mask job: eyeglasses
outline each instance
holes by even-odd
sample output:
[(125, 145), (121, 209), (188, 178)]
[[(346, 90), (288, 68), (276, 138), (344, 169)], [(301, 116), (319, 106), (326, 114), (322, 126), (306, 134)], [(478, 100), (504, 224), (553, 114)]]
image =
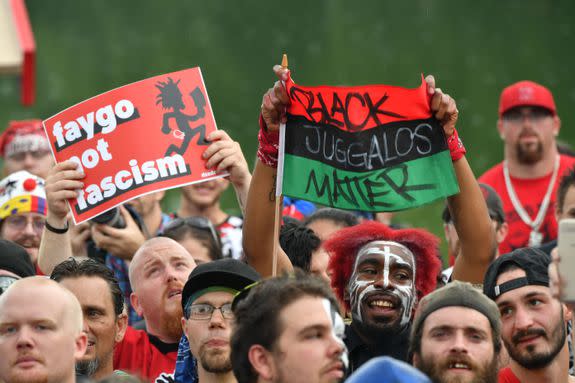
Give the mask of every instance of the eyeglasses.
[(46, 156), (51, 154), (50, 150), (45, 149), (43, 150), (21, 151), (16, 153), (10, 154), (8, 158), (15, 161), (24, 161), (27, 155), (28, 156), (29, 155), (34, 159), (38, 160), (43, 158)]
[(188, 226), (190, 227), (209, 231), (216, 244), (220, 244), (220, 237), (217, 233), (213, 225), (207, 218), (199, 216), (190, 216), (192, 217), (181, 218), (177, 218), (167, 224), (162, 231), (162, 235), (165, 235), (170, 232), (174, 231), (184, 226)]
[(15, 230), (25, 230), (28, 224), (31, 223), (33, 229), (37, 234), (41, 234), (44, 229), (45, 225), (45, 218), (40, 216), (33, 216), (33, 217), (25, 215), (12, 215), (4, 218), (4, 225), (8, 226)]
[(232, 303), (226, 303), (219, 307), (216, 307), (212, 305), (207, 303), (201, 304), (193, 304), (189, 306), (188, 313), (188, 318), (194, 320), (211, 320), (213, 313), (216, 309), (220, 310), (221, 314), (224, 319), (233, 319)]
[(528, 112), (520, 108), (516, 108), (502, 114), (503, 119), (508, 122), (517, 123), (521, 122), (525, 118), (530, 121), (534, 122), (538, 122), (548, 117), (552, 117), (552, 113), (548, 110), (543, 108), (531, 108)]
[(18, 278), (9, 276), (0, 276), (0, 295), (2, 295), (8, 288), (11, 285), (18, 280)]

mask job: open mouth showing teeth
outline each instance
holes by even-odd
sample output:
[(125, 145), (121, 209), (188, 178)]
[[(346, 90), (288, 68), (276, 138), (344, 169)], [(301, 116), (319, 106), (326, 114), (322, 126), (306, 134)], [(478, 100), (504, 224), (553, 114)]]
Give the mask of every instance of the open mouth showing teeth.
[(451, 369), (459, 369), (470, 370), (470, 368), (468, 364), (461, 362), (454, 362), (449, 365), (450, 370)]
[(169, 299), (170, 298), (173, 297), (177, 295), (181, 295), (181, 290), (176, 290), (178, 291), (173, 291), (168, 294)]
[(374, 300), (368, 303), (370, 307), (374, 307), (393, 308), (391, 309), (395, 308), (395, 306), (392, 302), (385, 300)]

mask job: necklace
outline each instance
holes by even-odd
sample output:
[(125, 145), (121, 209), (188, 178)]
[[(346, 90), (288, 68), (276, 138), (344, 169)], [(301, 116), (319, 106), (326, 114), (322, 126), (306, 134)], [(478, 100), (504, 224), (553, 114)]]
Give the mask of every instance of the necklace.
[(560, 156), (557, 154), (554, 164), (553, 172), (546, 192), (543, 199), (539, 210), (534, 220), (533, 221), (523, 207), (516, 194), (509, 175), (508, 163), (506, 159), (503, 164), (503, 171), (506, 188), (513, 206), (516, 211), (523, 222), (531, 228), (528, 247), (538, 246), (542, 243), (543, 237), (542, 233), (539, 230), (547, 211), (549, 205), (552, 192), (558, 173)]

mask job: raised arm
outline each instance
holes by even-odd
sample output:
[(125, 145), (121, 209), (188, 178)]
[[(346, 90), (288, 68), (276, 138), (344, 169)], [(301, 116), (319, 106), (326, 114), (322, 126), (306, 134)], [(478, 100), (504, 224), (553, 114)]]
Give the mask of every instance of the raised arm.
[[(67, 161), (55, 165), (50, 171), (46, 179), (46, 196), (48, 209), (46, 218), (47, 224), (56, 229), (63, 229), (69, 226), (67, 217), (69, 209), (66, 200), (70, 198), (75, 198), (79, 195), (77, 191), (83, 187), (81, 180), (84, 176), (83, 173), (77, 170), (77, 164), (71, 161)], [(56, 233), (45, 228), (42, 237), (39, 250), (38, 261), (38, 265), (44, 274), (50, 275), (55, 266), (73, 255), (69, 231), (62, 233)]]
[[(460, 192), (448, 198), (447, 202), (461, 246), (461, 251), (455, 262), (452, 276), (454, 280), (459, 280), (482, 285), (485, 272), (494, 256), (496, 243), (495, 234), (485, 201), (480, 188), (465, 156), (461, 154), (453, 163), (456, 176), (459, 184)], [(455, 127), (458, 117), (458, 112), (455, 101), (448, 95), (443, 93), (439, 88), (435, 88), (435, 81), (433, 76), (428, 76), (426, 80), (428, 84), (428, 90), (431, 96), (431, 108), (436, 118), (441, 121), (447, 138), (456, 139)]]
[(203, 154), (207, 167), (219, 171), (225, 171), (229, 172), (229, 179), (235, 191), (237, 199), (243, 215), (246, 215), (246, 203), (251, 180), (251, 175), (249, 171), (248, 165), (240, 146), (238, 142), (233, 140), (224, 130), (218, 130), (211, 133), (207, 138), (210, 144)]
[[(277, 173), (277, 153), (273, 154), (268, 151), (275, 142), (277, 148), (277, 134), (280, 122), (285, 120), (285, 109), (290, 100), (282, 83), (277, 81), (274, 86), (264, 94), (261, 107), (261, 123), (260, 141), (260, 146), (248, 194), (243, 229), (243, 240), (244, 252), (250, 265), (256, 269), (263, 277), (271, 276), (273, 264), (273, 247), (276, 242), (278, 250), (278, 273), (285, 271), (292, 271), (293, 267), (289, 259), (278, 243), (278, 239), (273, 237), (274, 229), (275, 205), (275, 185)], [(274, 71), (281, 80), (287, 80), (287, 70), (278, 65), (274, 67)]]

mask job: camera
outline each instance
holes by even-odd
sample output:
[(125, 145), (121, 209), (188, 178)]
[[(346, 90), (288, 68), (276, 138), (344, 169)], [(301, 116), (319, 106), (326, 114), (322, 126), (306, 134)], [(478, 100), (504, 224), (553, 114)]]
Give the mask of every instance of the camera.
[(126, 227), (126, 223), (118, 207), (115, 207), (89, 220), (94, 223), (103, 224), (116, 228), (121, 229)]

